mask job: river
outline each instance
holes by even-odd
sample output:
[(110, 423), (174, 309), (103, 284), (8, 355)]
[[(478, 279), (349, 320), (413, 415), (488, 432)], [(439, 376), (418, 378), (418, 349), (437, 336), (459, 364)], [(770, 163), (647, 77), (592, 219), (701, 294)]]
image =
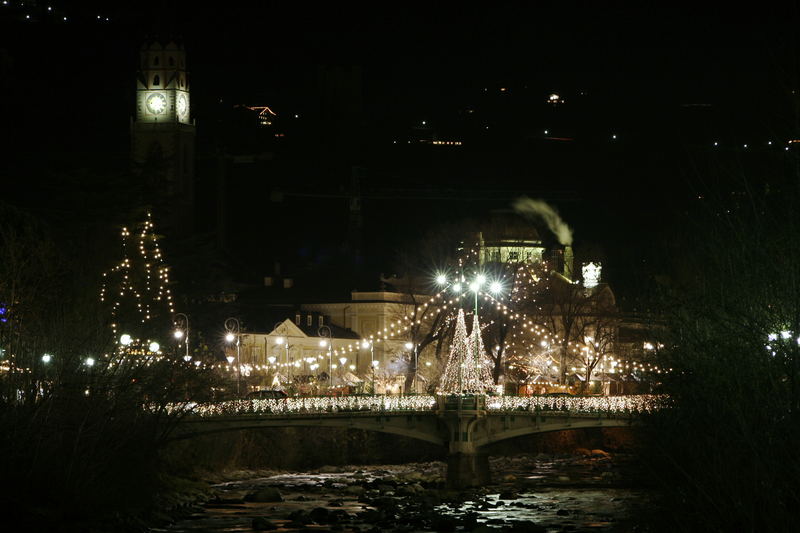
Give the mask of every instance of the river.
[(472, 531), (478, 533), (497, 531), (532, 532), (625, 532), (643, 530), (637, 522), (645, 513), (653, 495), (637, 472), (631, 457), (623, 454), (610, 455), (596, 450), (593, 455), (526, 455), (491, 458), (493, 485), (466, 491), (451, 491), (443, 489), (444, 463), (437, 462), (396, 465), (328, 467), (308, 472), (229, 472), (212, 485), (212, 496), (204, 505), (191, 508), (173, 524), (151, 531), (177, 533), (267, 531), (321, 531), (384, 532)]

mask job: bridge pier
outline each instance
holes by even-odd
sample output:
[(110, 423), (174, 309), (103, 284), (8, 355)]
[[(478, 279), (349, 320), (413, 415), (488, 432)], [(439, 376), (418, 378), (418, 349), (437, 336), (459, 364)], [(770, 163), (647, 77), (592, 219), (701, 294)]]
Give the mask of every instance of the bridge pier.
[(490, 483), (491, 479), (489, 467), (488, 455), (475, 449), (474, 446), (464, 447), (459, 451), (453, 451), (453, 444), (461, 444), (459, 443), (452, 443), (447, 458), (447, 466), (446, 483), (448, 488), (459, 489), (481, 486)]

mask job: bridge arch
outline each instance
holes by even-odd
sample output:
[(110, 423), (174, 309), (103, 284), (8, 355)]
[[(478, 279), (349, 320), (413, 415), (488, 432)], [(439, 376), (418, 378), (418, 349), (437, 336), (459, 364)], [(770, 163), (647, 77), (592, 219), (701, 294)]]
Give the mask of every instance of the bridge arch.
[(352, 416), (296, 417), (242, 416), (210, 419), (186, 419), (181, 422), (172, 436), (173, 440), (188, 439), (204, 435), (238, 431), (283, 427), (321, 427), (355, 429), (387, 433), (423, 441), (441, 446), (446, 446), (447, 431), (434, 414), (418, 415), (372, 415), (366, 416)]

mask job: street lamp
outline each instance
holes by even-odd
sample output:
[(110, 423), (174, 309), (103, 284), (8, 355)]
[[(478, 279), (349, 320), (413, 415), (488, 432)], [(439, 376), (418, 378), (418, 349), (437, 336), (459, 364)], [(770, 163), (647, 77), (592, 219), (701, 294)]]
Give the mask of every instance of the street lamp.
[[(229, 343), (236, 341), (237, 380), (237, 396), (240, 396), (241, 390), (241, 372), (240, 349), (240, 324), (238, 319), (232, 317), (225, 320), (224, 325), (226, 332), (225, 340)], [(233, 362), (232, 361), (229, 357), (229, 362)]]
[(372, 370), (372, 384), (373, 394), (375, 394), (375, 369), (378, 367), (380, 362), (377, 360), (372, 360), (371, 364)]
[(284, 339), (284, 337), (278, 337), (275, 341), (277, 345), (281, 345), (285, 346), (285, 361), (284, 365), (286, 369), (287, 375), (287, 381), (291, 383), (292, 371), (292, 367), (289, 356), (290, 345), (289, 344), (288, 337)]
[(341, 385), (344, 386), (345, 384), (344, 371), (345, 373), (345, 365), (347, 361), (347, 357), (340, 357), (339, 360), (341, 368), (340, 376), (341, 380)]
[(372, 342), (366, 339), (364, 339), (362, 343), (362, 348), (366, 349), (369, 348), (370, 350), (370, 358), (371, 362), (370, 364), (372, 372), (372, 393), (375, 394), (374, 370), (376, 365), (375, 366), (376, 361), (374, 359), (374, 346)]
[[(469, 289), (474, 295), (474, 316), (478, 318), (478, 296), (482, 288), (488, 280), (484, 274), (477, 274), (472, 282), (468, 285)], [(481, 374), (477, 370), (480, 364), (479, 343), (480, 330), (475, 333), (475, 357), (476, 377)], [(497, 294), (502, 291), (502, 287), (501, 283), (497, 281), (492, 281), (489, 288), (493, 294)], [(463, 388), (462, 365), (458, 365), (458, 375), (459, 391), (463, 394)], [(459, 294), (463, 293), (461, 283), (454, 283), (452, 286), (453, 291)], [(447, 283), (447, 280), (442, 274), (436, 277), (437, 284), (443, 285)], [(462, 281), (466, 281), (462, 275)], [(475, 324), (480, 324), (477, 320)]]
[(405, 343), (405, 348), (409, 351), (413, 349), (414, 363), (414, 373), (412, 383), (412, 388), (413, 392), (416, 392), (417, 380), (418, 364), (418, 360), (417, 345), (410, 341)]
[(179, 342), (183, 338), (185, 345), (185, 350), (184, 361), (189, 362), (192, 358), (189, 352), (189, 323), (188, 316), (183, 313), (176, 313), (175, 316), (176, 320), (174, 334), (175, 339)]
[(320, 347), (328, 346), (328, 359), (329, 367), (328, 365), (329, 377), (328, 388), (330, 389), (332, 385), (332, 345), (331, 330), (329, 326), (323, 325), (318, 328), (318, 335), (321, 337), (326, 337), (326, 339), (319, 341)]

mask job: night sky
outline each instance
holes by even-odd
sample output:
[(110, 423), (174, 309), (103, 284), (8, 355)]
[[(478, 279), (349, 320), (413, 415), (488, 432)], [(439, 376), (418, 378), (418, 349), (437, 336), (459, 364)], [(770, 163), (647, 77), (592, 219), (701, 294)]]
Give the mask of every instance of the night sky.
[[(97, 177), (124, 175), (128, 162), (138, 49), (147, 37), (174, 37), (186, 46), (192, 94), (192, 115), (197, 121), (198, 176), (208, 175), (209, 155), (222, 145), (230, 154), (270, 150), (278, 155), (266, 168), (233, 173), (227, 186), (237, 199), (229, 219), (227, 247), (243, 267), (239, 275), (259, 279), (275, 260), (299, 266), (298, 256), (317, 261), (347, 233), (346, 201), (324, 196), (348, 191), (352, 166), (363, 167), (365, 262), (373, 272), (391, 272), (394, 252), (435, 225), (508, 207), (512, 198), (524, 194), (550, 199), (575, 229), (576, 244), (602, 247), (610, 278), (618, 283), (640, 267), (674, 224), (708, 188), (732, 192), (738, 175), (765, 180), (793, 154), (786, 143), (797, 136), (794, 90), (799, 89), (795, 7), (734, 10), (729, 5), (642, 7), (619, 3), (587, 4), (448, 4), (402, 3), (364, 9), (360, 4), (230, 3), (201, 7), (195, 2), (138, 2), (135, 9), (108, 2), (10, 2), (0, 6), (0, 76), (5, 200), (48, 217), (52, 210), (79, 220), (91, 218), (96, 187), (113, 196), (115, 180)], [(232, 119), (237, 104), (270, 106), (280, 115), (276, 127), (287, 133), (286, 145), (270, 144)], [(358, 101), (340, 105), (353, 113), (344, 120), (319, 74), (339, 70), (359, 72)], [(415, 147), (409, 141), (427, 134), (465, 142), (461, 147)], [(318, 192), (322, 197), (269, 202), (273, 190)], [(66, 183), (87, 188), (78, 204), (62, 194)], [(545, 101), (553, 91), (567, 100), (555, 111)], [(203, 229), (213, 230), (212, 215), (200, 213)]]

